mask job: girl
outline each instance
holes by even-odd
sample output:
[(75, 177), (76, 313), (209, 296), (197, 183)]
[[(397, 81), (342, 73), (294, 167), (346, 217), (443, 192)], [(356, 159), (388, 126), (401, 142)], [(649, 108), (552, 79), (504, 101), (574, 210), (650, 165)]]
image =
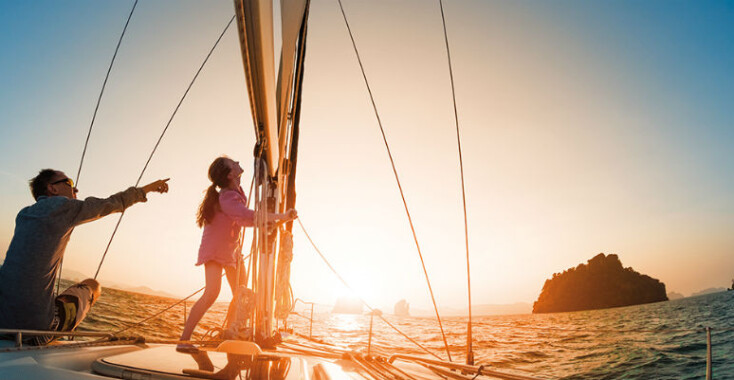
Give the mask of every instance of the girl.
[[(204, 229), (196, 265), (204, 265), (206, 282), (204, 293), (193, 306), (182, 333), (180, 340), (184, 341), (189, 340), (197, 324), (218, 296), (220, 291), (222, 270), (225, 270), (227, 279), (234, 295), (237, 288), (237, 265), (241, 265), (239, 248), (240, 231), (242, 227), (250, 227), (254, 225), (255, 211), (246, 207), (246, 197), (240, 185), (240, 179), (243, 171), (238, 162), (223, 156), (214, 160), (208, 171), (208, 176), (212, 183), (207, 190), (197, 215), (197, 224)], [(267, 221), (282, 222), (295, 219), (298, 214), (292, 209), (283, 214), (270, 214)], [(198, 350), (191, 344), (178, 344), (177, 351), (190, 352)], [(237, 305), (230, 304), (228, 319)]]

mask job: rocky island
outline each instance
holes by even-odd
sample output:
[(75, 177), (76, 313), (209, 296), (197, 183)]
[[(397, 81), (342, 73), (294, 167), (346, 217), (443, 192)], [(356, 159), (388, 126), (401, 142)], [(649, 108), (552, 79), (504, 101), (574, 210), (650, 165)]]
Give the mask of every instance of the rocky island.
[(405, 317), (410, 316), (409, 309), (409, 303), (404, 299), (399, 300), (394, 306), (394, 315), (399, 316)]
[(551, 279), (546, 280), (540, 295), (533, 306), (533, 313), (546, 313), (575, 311), (610, 308), (664, 301), (668, 300), (664, 284), (658, 280), (634, 271), (631, 267), (624, 268), (617, 255), (613, 254), (607, 255), (602, 253), (589, 260), (587, 264), (581, 264), (574, 268), (567, 269), (562, 273), (555, 273)]

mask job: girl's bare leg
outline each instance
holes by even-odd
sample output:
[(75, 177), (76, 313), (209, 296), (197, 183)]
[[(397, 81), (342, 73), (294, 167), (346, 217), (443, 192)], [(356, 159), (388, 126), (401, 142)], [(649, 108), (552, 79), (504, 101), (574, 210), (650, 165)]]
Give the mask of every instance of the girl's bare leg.
[[(237, 278), (237, 274), (236, 267), (230, 266), (224, 268), (225, 270), (227, 279), (231, 289), (232, 295), (232, 299), (229, 305), (226, 319), (227, 323), (226, 325), (228, 328), (230, 324), (234, 322), (235, 318), (236, 308), (235, 300), (236, 301)], [(243, 276), (244, 274), (240, 272), (240, 276)]]
[(183, 331), (180, 340), (190, 340), (192, 334), (196, 326), (202, 317), (215, 301), (219, 294), (221, 286), (221, 280), (222, 266), (215, 262), (208, 262), (204, 264), (205, 266), (205, 274), (206, 284), (204, 293), (195, 303), (191, 310)]

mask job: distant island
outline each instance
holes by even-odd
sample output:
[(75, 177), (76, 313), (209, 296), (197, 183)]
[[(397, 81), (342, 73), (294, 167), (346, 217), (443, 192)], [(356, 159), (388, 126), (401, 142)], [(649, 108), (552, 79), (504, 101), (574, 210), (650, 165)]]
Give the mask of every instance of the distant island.
[[(131, 285), (107, 282), (108, 281), (100, 281), (103, 288), (103, 295), (105, 288), (111, 288), (131, 292), (161, 297), (177, 299), (182, 297), (164, 291), (156, 290), (146, 286), (135, 286)], [(89, 275), (73, 269), (63, 268), (62, 279), (75, 283), (90, 277)]]
[(684, 295), (677, 292), (675, 292), (671, 291), (671, 292), (667, 294), (669, 300), (673, 300), (685, 298), (685, 296)]
[(664, 284), (658, 280), (634, 271), (631, 267), (624, 268), (617, 255), (613, 254), (607, 255), (602, 253), (589, 260), (587, 264), (581, 264), (574, 268), (570, 268), (562, 273), (554, 273), (551, 279), (546, 280), (540, 295), (533, 306), (533, 313), (542, 313), (563, 312), (600, 309), (650, 303), (668, 300)]
[(409, 309), (409, 303), (404, 299), (399, 300), (394, 306), (394, 315), (398, 316), (402, 316), (405, 317), (410, 316)]

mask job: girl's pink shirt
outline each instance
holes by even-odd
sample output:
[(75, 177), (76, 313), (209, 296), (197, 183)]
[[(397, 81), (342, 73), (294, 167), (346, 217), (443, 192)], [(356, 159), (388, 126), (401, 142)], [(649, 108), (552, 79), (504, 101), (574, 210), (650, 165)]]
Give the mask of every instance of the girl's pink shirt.
[(246, 197), (240, 187), (238, 190), (222, 189), (219, 194), (219, 203), (220, 209), (216, 212), (212, 221), (204, 226), (201, 244), (196, 265), (200, 265), (212, 261), (216, 262), (224, 266), (234, 266), (237, 261), (237, 257), (241, 252), (240, 240), (242, 227), (250, 227), (254, 225), (254, 211), (246, 207)]

